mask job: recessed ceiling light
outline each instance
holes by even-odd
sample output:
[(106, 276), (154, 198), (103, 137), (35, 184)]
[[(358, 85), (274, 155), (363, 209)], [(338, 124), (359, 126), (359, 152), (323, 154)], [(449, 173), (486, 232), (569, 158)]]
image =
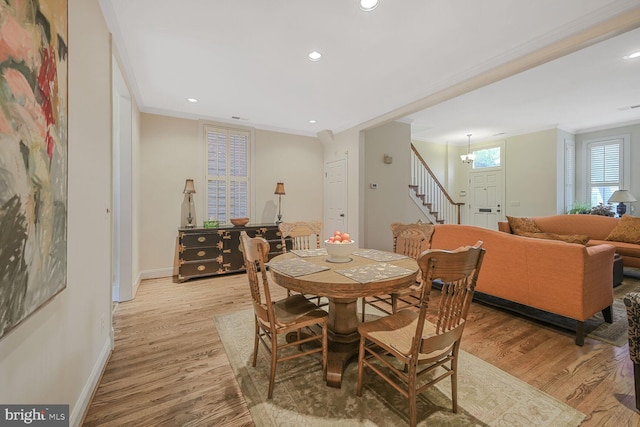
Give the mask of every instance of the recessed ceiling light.
[(199, 102), (198, 99), (194, 98), (187, 98), (187, 101), (191, 103), (197, 103)]
[(317, 121), (312, 119), (308, 121), (310, 122), (309, 123), (313, 124), (317, 123)]
[(638, 52), (631, 53), (630, 55), (624, 57), (624, 59), (631, 59), (640, 57), (640, 51), (636, 51)]
[(315, 51), (312, 52), (308, 54), (308, 59), (311, 61), (318, 61), (320, 60), (322, 56), (319, 52)]
[(360, 6), (361, 10), (366, 11), (371, 11), (375, 9), (378, 6), (379, 2), (378, 0), (360, 0)]

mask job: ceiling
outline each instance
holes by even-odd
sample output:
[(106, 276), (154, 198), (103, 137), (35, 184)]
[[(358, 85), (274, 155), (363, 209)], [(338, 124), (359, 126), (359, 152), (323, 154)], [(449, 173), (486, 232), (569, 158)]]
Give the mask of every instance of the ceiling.
[[(360, 11), (357, 0), (181, 0), (99, 0), (132, 91), (142, 112), (239, 124), (264, 129), (314, 136), (325, 129), (335, 133), (387, 117), (411, 121), (412, 137), (439, 143), (466, 144), (469, 132), (474, 141), (491, 138), (497, 134), (514, 135), (556, 126), (573, 132), (618, 123), (640, 121), (640, 108), (628, 108), (640, 104), (640, 58), (625, 61), (621, 57), (640, 49), (640, 30), (633, 30), (564, 57), (418, 112), (406, 108), (439, 92), (564, 39), (618, 15), (640, 7), (640, 0), (481, 0), (383, 0), (373, 12)], [(319, 62), (308, 61), (307, 54), (315, 49), (324, 55)], [(198, 98), (199, 103), (188, 103), (188, 97)]]

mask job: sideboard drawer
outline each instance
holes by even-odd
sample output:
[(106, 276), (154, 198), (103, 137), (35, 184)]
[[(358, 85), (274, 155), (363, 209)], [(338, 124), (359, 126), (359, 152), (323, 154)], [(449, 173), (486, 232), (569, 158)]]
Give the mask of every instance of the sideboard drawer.
[(184, 249), (180, 255), (180, 259), (186, 261), (205, 260), (222, 256), (224, 249), (217, 246), (212, 247), (190, 248)]
[(225, 233), (222, 231), (218, 232), (200, 233), (184, 233), (181, 238), (181, 245), (191, 248), (196, 247), (204, 247), (216, 245), (220, 240), (219, 233)]
[(208, 260), (200, 262), (195, 261), (185, 262), (180, 266), (180, 276), (187, 277), (192, 277), (206, 275), (221, 274), (228, 270), (224, 265), (222, 257), (212, 260)]

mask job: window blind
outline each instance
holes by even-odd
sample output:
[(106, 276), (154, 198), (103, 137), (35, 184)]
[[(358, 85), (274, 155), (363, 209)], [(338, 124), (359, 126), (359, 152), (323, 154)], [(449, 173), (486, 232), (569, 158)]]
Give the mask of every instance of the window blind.
[(205, 127), (205, 133), (207, 148), (207, 216), (217, 220), (222, 224), (228, 224), (230, 218), (243, 217), (248, 217), (249, 207), (248, 177), (249, 165), (249, 132), (230, 128), (223, 128)]
[(621, 164), (623, 144), (622, 140), (617, 139), (615, 140), (598, 142), (590, 144), (588, 149), (589, 157), (588, 161), (589, 171), (590, 202), (592, 206), (598, 205), (600, 203), (606, 204), (609, 198), (614, 192), (620, 188), (622, 178), (621, 174), (622, 170)]

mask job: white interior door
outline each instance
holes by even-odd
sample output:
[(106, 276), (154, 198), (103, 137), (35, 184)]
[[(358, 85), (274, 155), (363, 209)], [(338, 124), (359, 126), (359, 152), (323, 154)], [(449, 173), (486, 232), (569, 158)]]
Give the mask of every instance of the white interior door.
[(339, 230), (349, 232), (346, 228), (347, 220), (347, 183), (346, 158), (325, 163), (325, 221), (324, 234), (327, 235), (335, 230)]
[(469, 205), (469, 224), (477, 226), (497, 230), (498, 228), (498, 222), (504, 219), (503, 209), (504, 201), (504, 192), (503, 171), (499, 169), (487, 171), (474, 171), (469, 173), (469, 192), (470, 196)]
[(132, 105), (129, 91), (116, 60), (113, 57), (113, 131), (112, 164), (113, 169), (112, 198), (113, 213), (112, 218), (112, 301), (125, 301), (133, 299), (134, 295), (133, 268), (133, 233), (132, 180)]

